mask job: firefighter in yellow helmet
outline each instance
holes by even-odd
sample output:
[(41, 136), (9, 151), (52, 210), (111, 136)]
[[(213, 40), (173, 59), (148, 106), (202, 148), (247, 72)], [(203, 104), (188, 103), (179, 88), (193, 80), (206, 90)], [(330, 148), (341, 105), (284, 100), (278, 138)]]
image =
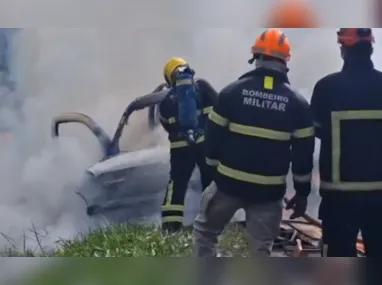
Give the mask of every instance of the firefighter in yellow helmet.
[(211, 179), (210, 170), (206, 164), (204, 150), (204, 130), (208, 115), (217, 99), (217, 93), (211, 85), (204, 79), (196, 79), (194, 71), (184, 59), (179, 57), (173, 57), (164, 65), (164, 77), (169, 87), (167, 96), (161, 103), (159, 107), (160, 121), (163, 127), (167, 132), (171, 147), (170, 152), (170, 178), (162, 207), (162, 226), (165, 230), (174, 231), (179, 230), (183, 224), (184, 210), (184, 201), (189, 181), (196, 165), (199, 167), (201, 178), (201, 183), (204, 190), (210, 183)]
[(311, 174), (313, 166), (313, 155), (315, 142), (312, 118), (308, 102), (289, 85), (287, 63), (290, 58), (290, 44), (284, 32), (278, 29), (268, 29), (258, 36), (252, 48), (252, 57), (249, 63), (255, 63), (255, 69), (243, 75), (236, 81), (223, 88), (218, 97), (218, 103), (209, 115), (206, 132), (206, 149), (207, 163), (217, 169), (214, 181), (203, 193), (200, 211), (194, 223), (194, 235), (196, 254), (200, 257), (217, 256), (216, 247), (218, 236), (229, 222), (237, 210), (243, 208), (246, 213), (246, 223), (252, 256), (269, 256), (274, 240), (278, 237), (282, 217), (283, 199), (286, 192), (286, 180), (290, 165), (292, 164), (293, 182), (296, 193), (287, 207), (294, 210), (292, 218), (300, 217), (306, 212), (307, 199), (311, 189)]
[(313, 113), (316, 130), (316, 135), (321, 141), (319, 166), (320, 174), (320, 194), (322, 198), (319, 210), (319, 216), (322, 221), (324, 250), (323, 255), (331, 257), (353, 257), (357, 255), (357, 240), (359, 231), (361, 231), (367, 257), (382, 257), (382, 245), (380, 241), (380, 230), (382, 226), (382, 170), (381, 166), (382, 156), (382, 72), (375, 69), (371, 58), (373, 51), (374, 36), (371, 28), (340, 28), (337, 32), (337, 39), (344, 62), (342, 70), (325, 76), (318, 81), (314, 88), (311, 100), (311, 108)]

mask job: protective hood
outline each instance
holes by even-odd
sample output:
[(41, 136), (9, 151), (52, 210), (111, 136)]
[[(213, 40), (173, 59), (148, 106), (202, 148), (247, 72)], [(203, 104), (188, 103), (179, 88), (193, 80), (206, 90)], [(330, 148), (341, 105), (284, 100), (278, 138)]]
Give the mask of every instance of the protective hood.
[(289, 79), (286, 73), (280, 72), (273, 69), (269, 69), (262, 67), (261, 67), (256, 68), (256, 69), (246, 73), (243, 75), (239, 77), (239, 80), (246, 77), (257, 76), (271, 76), (275, 77), (276, 80), (285, 83), (290, 84)]
[(372, 70), (374, 69), (374, 65), (371, 59), (370, 58), (354, 57), (347, 57), (344, 61), (343, 67), (342, 70), (345, 71), (359, 71)]
[(287, 66), (283, 63), (277, 60), (265, 59), (256, 59), (255, 62), (255, 66), (256, 68), (260, 68), (277, 71), (278, 72), (287, 74), (289, 70)]

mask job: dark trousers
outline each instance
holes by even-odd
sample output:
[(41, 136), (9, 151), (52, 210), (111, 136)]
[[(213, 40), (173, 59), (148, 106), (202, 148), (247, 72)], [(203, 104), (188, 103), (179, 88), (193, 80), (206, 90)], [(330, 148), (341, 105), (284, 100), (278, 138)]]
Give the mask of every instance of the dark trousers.
[(203, 143), (200, 143), (193, 146), (171, 149), (170, 154), (170, 162), (171, 168), (170, 173), (170, 177), (165, 198), (162, 205), (162, 223), (164, 228), (170, 230), (176, 230), (180, 229), (183, 223), (185, 198), (189, 182), (196, 165), (197, 167), (198, 165), (201, 176), (201, 182), (203, 190), (212, 182), (210, 167), (206, 164), (203, 148)]
[(382, 257), (382, 244), (381, 240), (382, 222), (382, 194), (367, 193), (358, 195), (349, 193), (345, 196), (339, 197), (323, 197), (320, 207), (319, 215), (322, 220), (323, 240), (323, 256), (332, 257), (353, 257), (357, 256), (357, 252), (356, 245), (359, 232), (361, 232), (367, 257)]

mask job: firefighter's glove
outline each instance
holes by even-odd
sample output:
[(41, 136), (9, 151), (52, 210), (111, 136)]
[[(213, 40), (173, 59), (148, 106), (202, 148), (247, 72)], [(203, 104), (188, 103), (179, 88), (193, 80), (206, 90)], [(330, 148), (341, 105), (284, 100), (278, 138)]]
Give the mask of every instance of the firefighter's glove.
[(191, 145), (195, 144), (196, 141), (195, 134), (193, 131), (188, 131), (187, 134), (187, 141), (189, 145)]
[(296, 194), (286, 205), (286, 209), (289, 210), (293, 210), (293, 212), (291, 216), (290, 215), (290, 219), (297, 219), (295, 218), (301, 217), (305, 214), (307, 207), (307, 197), (299, 196), (301, 195)]

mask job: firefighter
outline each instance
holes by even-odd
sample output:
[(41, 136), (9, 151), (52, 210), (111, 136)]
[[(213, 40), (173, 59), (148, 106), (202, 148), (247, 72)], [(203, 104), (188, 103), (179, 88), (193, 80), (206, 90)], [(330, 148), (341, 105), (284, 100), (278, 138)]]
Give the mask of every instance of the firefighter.
[(252, 255), (257, 256), (269, 256), (273, 245), (273, 241), (277, 238), (282, 217), (283, 199), (286, 192), (286, 179), (290, 164), (292, 162), (293, 181), (296, 192), (287, 207), (294, 210), (291, 218), (299, 217), (305, 213), (307, 205), (307, 198), (310, 193), (311, 175), (313, 166), (314, 138), (313, 122), (308, 102), (289, 86), (287, 62), (290, 58), (290, 44), (288, 39), (280, 29), (268, 29), (258, 36), (252, 48), (253, 57), (248, 63), (255, 63), (255, 69), (243, 75), (236, 81), (224, 88), (219, 94), (217, 104), (209, 115), (206, 132), (206, 149), (207, 163), (216, 170), (214, 181), (203, 193), (200, 211), (194, 222), (194, 234), (196, 253), (199, 257), (216, 256), (216, 246), (218, 236), (230, 221), (236, 210), (243, 208), (246, 213), (246, 227), (248, 232)]
[(171, 143), (170, 154), (170, 162), (171, 166), (170, 175), (167, 191), (162, 207), (162, 226), (165, 230), (176, 231), (180, 229), (183, 223), (184, 211), (184, 202), (188, 184), (196, 165), (198, 166), (201, 176), (201, 183), (204, 190), (211, 182), (211, 176), (205, 161), (204, 149), (203, 149), (205, 122), (206, 124), (208, 114), (212, 109), (214, 103), (217, 99), (217, 93), (214, 89), (205, 79), (194, 79), (194, 72), (183, 58), (173, 57), (165, 64), (164, 71), (164, 77), (169, 87), (167, 96), (161, 103), (159, 107), (160, 117), (160, 121), (163, 127), (168, 133), (168, 137)]
[(367, 256), (377, 256), (382, 257), (382, 246), (379, 233), (382, 223), (382, 146), (382, 73), (374, 68), (371, 58), (373, 51), (374, 37), (370, 28), (340, 28), (337, 35), (341, 53), (344, 63), (341, 71), (327, 75), (318, 81), (314, 88), (311, 100), (311, 104), (316, 130), (316, 135), (321, 141), (319, 165), (320, 175), (320, 194), (322, 198), (319, 210), (319, 216), (322, 220), (323, 232), (323, 256), (353, 257), (357, 255), (356, 248), (357, 236), (361, 230), (363, 238)]

